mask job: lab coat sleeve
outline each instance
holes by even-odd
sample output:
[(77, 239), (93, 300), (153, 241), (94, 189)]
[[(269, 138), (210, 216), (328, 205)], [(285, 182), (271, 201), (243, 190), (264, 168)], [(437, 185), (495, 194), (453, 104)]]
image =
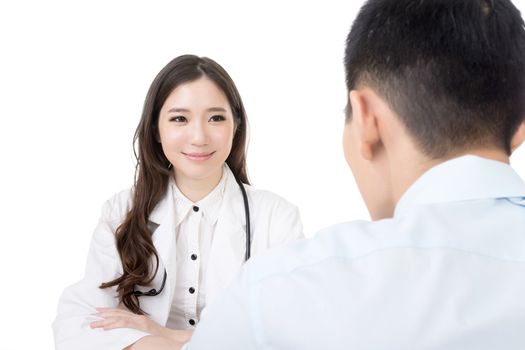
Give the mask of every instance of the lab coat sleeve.
[(299, 239), (304, 238), (302, 222), (300, 216), (298, 208), (294, 205), (282, 199), (276, 203), (273, 209), (270, 222), (270, 232), (271, 232), (269, 245), (270, 247), (280, 245), (280, 244)]
[(252, 292), (247, 282), (245, 265), (239, 277), (235, 280), (233, 284), (219, 295), (218, 299), (203, 310), (199, 324), (195, 330), (190, 342), (181, 349), (188, 350), (229, 349), (239, 349), (248, 350), (257, 348), (257, 339), (253, 319), (254, 304), (252, 300)]
[(56, 350), (91, 350), (95, 349), (106, 350), (120, 350), (149, 334), (137, 330), (124, 328), (106, 331), (99, 329), (91, 329), (88, 324), (94, 320), (92, 314), (96, 312), (95, 307), (117, 307), (116, 288), (100, 289), (99, 285), (103, 282), (110, 281), (121, 275), (122, 269), (116, 248), (114, 232), (122, 219), (118, 212), (120, 208), (114, 200), (106, 202), (103, 208), (101, 217), (93, 235), (88, 255), (84, 278), (77, 283), (65, 289), (59, 300), (57, 315), (53, 325)]

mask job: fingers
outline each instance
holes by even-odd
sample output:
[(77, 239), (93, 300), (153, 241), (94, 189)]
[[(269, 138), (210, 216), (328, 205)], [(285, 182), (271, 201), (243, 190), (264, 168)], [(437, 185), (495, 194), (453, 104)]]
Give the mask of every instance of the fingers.
[(145, 331), (144, 327), (141, 321), (137, 319), (128, 317), (123, 317), (117, 316), (115, 317), (104, 317), (102, 320), (91, 322), (90, 325), (91, 328), (101, 328), (105, 330), (109, 330), (119, 328), (131, 328)]
[(126, 310), (110, 308), (96, 308), (97, 311), (98, 312), (92, 315), (98, 317), (102, 319), (89, 323), (92, 329), (97, 328), (101, 328), (105, 330), (109, 330), (119, 328), (132, 328), (136, 329), (143, 330), (144, 328), (143, 316), (137, 315), (130, 312)]
[(101, 328), (104, 330), (109, 330), (119, 328), (130, 328), (126, 325), (127, 321), (121, 318), (111, 317), (110, 318), (106, 318), (102, 320), (96, 321), (90, 323), (90, 327), (93, 329), (97, 328)]

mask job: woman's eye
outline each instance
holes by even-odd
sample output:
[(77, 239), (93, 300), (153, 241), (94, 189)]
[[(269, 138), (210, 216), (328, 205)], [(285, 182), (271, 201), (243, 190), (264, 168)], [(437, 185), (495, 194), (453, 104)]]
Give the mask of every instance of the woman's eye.
[(174, 116), (170, 118), (169, 121), (180, 123), (186, 122), (187, 121), (185, 117), (183, 116)]
[(213, 115), (215, 116), (210, 117), (209, 121), (216, 122), (220, 121), (224, 121), (225, 119), (225, 117), (221, 115)]

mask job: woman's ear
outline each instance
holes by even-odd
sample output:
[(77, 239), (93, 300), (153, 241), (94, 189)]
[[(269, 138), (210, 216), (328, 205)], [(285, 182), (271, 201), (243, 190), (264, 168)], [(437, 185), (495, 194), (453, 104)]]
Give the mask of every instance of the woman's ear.
[(376, 148), (381, 142), (381, 140), (376, 116), (373, 108), (371, 108), (375, 94), (371, 94), (366, 90), (352, 90), (349, 94), (350, 103), (352, 108), (352, 122), (355, 123), (356, 132), (360, 146), (360, 152), (362, 157), (367, 160), (372, 160), (374, 157)]
[(522, 145), (525, 140), (525, 118), (521, 123), (517, 130), (514, 134), (511, 140), (511, 153), (515, 151), (520, 145)]

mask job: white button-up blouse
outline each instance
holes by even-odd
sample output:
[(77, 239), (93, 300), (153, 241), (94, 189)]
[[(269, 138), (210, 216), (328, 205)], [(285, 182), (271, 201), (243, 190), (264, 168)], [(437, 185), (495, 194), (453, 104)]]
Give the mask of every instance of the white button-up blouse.
[(218, 185), (204, 198), (196, 203), (186, 198), (174, 182), (172, 183), (174, 196), (176, 219), (176, 264), (177, 274), (174, 295), (168, 320), (167, 327), (177, 329), (192, 328), (198, 321), (201, 311), (206, 306), (205, 287), (206, 280), (202, 277), (206, 275), (206, 270), (209, 260), (209, 254), (222, 200), (224, 196), (225, 185), (229, 172), (225, 171)]

